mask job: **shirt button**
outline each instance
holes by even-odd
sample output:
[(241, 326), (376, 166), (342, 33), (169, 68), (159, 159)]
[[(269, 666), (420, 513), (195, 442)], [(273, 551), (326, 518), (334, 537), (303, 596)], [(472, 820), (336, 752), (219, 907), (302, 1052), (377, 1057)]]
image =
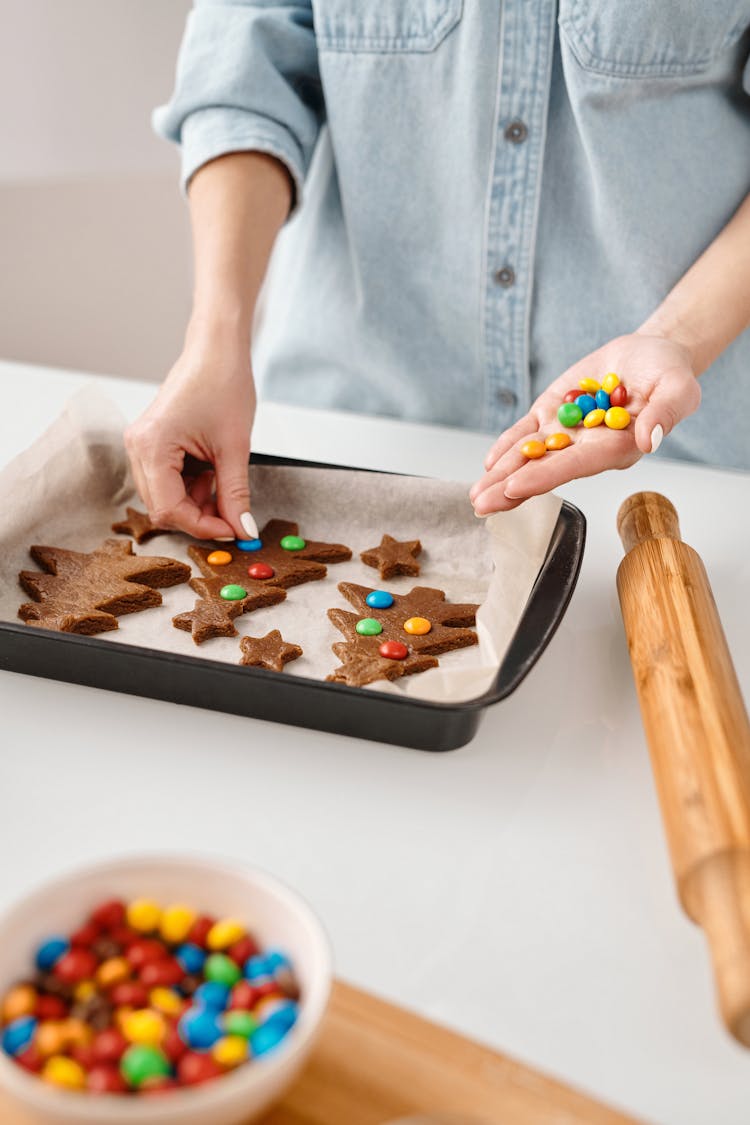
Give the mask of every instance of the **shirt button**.
[(501, 387), (497, 389), (495, 396), (498, 403), (502, 406), (508, 408), (515, 406), (517, 402), (517, 395), (509, 387)]
[(514, 119), (509, 123), (504, 132), (504, 136), (507, 141), (516, 144), (520, 144), (524, 142), (528, 135), (528, 130), (526, 124), (522, 121), (518, 119)]
[(494, 277), (495, 282), (502, 287), (507, 288), (511, 287), (515, 281), (515, 273), (512, 267), (508, 266), (505, 266), (495, 272)]

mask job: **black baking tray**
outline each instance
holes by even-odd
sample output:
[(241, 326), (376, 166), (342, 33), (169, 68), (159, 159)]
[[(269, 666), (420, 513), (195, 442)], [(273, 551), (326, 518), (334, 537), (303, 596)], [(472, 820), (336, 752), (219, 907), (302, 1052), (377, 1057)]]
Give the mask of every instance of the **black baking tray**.
[[(409, 697), (264, 670), (119, 643), (112, 644), (101, 638), (62, 633), (13, 622), (0, 622), (0, 669), (246, 716), (432, 751), (456, 750), (471, 740), (487, 707), (509, 696), (534, 666), (559, 626), (576, 585), (584, 549), (587, 522), (579, 509), (564, 501), (549, 546), (518, 626), (491, 687), (480, 696), (466, 702), (440, 704)], [(252, 463), (347, 468), (253, 454)]]

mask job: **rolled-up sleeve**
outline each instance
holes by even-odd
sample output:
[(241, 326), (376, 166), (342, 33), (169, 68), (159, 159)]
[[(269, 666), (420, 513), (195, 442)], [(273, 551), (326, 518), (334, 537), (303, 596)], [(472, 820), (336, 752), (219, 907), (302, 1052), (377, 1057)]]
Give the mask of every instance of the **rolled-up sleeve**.
[(153, 124), (157, 134), (181, 146), (183, 191), (198, 168), (218, 156), (237, 151), (259, 151), (275, 156), (287, 167), (295, 186), (295, 206), (300, 204), (303, 185), (323, 118), (323, 105), (310, 0), (197, 0), (188, 20), (178, 59), (175, 89), (170, 102), (154, 111)]

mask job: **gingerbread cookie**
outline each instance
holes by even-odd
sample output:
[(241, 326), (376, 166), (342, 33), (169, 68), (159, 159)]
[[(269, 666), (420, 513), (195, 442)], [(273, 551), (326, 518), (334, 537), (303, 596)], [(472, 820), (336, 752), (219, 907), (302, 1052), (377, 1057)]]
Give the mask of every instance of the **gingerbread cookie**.
[(243, 654), (240, 664), (244, 666), (256, 666), (279, 672), (283, 671), (285, 664), (302, 656), (304, 650), (298, 645), (284, 642), (279, 630), (273, 630), (265, 636), (260, 638), (243, 636), (240, 646)]
[(378, 569), (382, 579), (387, 579), (399, 575), (417, 576), (420, 572), (420, 564), (416, 561), (416, 557), (422, 550), (421, 542), (417, 540), (400, 542), (385, 533), (379, 546), (361, 552), (360, 557), (365, 564)]
[(190, 576), (190, 567), (170, 557), (134, 556), (132, 542), (107, 539), (90, 554), (46, 546), (31, 546), (30, 552), (35, 562), (47, 572), (24, 571), (19, 574), (20, 585), (35, 601), (20, 606), (18, 615), (25, 622), (54, 630), (89, 635), (119, 628), (116, 617), (162, 604), (157, 589), (185, 582)]
[[(236, 635), (231, 620), (238, 615), (280, 602), (285, 598), (287, 588), (324, 578), (328, 572), (325, 564), (351, 559), (351, 549), (341, 544), (307, 541), (299, 537), (297, 523), (274, 519), (265, 524), (258, 540), (222, 545), (221, 549), (195, 544), (187, 550), (205, 577), (192, 579), (190, 584), (203, 601), (225, 607), (212, 613), (199, 600), (191, 612), (179, 615), (173, 621), (176, 627), (190, 630), (197, 644), (213, 635)], [(238, 611), (225, 609), (231, 603), (240, 605)]]
[(477, 644), (477, 633), (469, 627), (475, 623), (477, 604), (453, 604), (446, 602), (443, 590), (416, 586), (409, 594), (401, 595), (342, 582), (338, 588), (358, 612), (353, 613), (337, 608), (328, 610), (328, 617), (347, 639), (331, 646), (342, 664), (326, 679), (355, 686), (362, 686), (380, 679), (392, 680), (423, 671), (438, 664), (436, 657), (446, 652)]
[(126, 519), (111, 524), (111, 530), (117, 533), (130, 535), (138, 545), (157, 535), (164, 533), (164, 529), (156, 527), (151, 521), (148, 515), (133, 508), (126, 506)]

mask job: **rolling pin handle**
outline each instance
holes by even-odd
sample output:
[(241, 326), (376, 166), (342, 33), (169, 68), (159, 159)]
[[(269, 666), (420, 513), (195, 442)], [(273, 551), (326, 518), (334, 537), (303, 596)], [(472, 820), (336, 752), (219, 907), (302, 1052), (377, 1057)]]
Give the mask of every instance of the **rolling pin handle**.
[(626, 553), (639, 544), (647, 540), (663, 538), (681, 540), (677, 511), (665, 496), (655, 492), (639, 492), (628, 497), (620, 507), (617, 518), (617, 527)]

